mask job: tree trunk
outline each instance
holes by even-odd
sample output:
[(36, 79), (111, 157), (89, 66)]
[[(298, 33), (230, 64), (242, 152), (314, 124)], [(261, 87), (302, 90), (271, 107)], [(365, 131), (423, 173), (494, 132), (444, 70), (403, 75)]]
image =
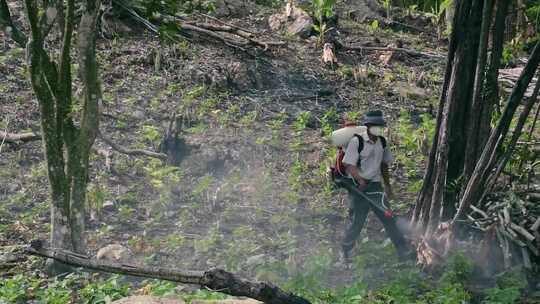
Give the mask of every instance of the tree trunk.
[(464, 174), (465, 180), (468, 180), (473, 171), (481, 149), (479, 136), (480, 136), (481, 123), (485, 123), (482, 118), (482, 113), (484, 110), (483, 92), (485, 75), (485, 67), (487, 55), (489, 32), (492, 18), (493, 4), (493, 0), (484, 0), (484, 4), (482, 16), (482, 23), (480, 35), (480, 39), (478, 56), (475, 74), (474, 85), (473, 100), (471, 109), (470, 122), (467, 131), (467, 139), (465, 155)]
[[(41, 1), (44, 14), (38, 14), (38, 1), (25, 0), (25, 6), (31, 32), (30, 39), (26, 46), (29, 73), (32, 86), (39, 104), (43, 143), (51, 194), (51, 246), (84, 253), (85, 245), (84, 229), (86, 186), (88, 181), (90, 152), (97, 134), (101, 93), (95, 53), (96, 25), (100, 2), (96, 0), (87, 0), (78, 32), (78, 44), (83, 87), (82, 113), (80, 119), (80, 128), (75, 124), (73, 116), (72, 92), (71, 56), (72, 38), (74, 29), (75, 1)], [(0, 0), (0, 26), (14, 41), (23, 46), (28, 38), (13, 24), (6, 0)], [(59, 67), (50, 58), (43, 45), (46, 37), (54, 26), (56, 21), (61, 29), (62, 42)], [(64, 269), (54, 264), (49, 268), (53, 272)]]
[(99, 104), (101, 101), (101, 90), (98, 78), (97, 65), (95, 50), (96, 32), (96, 27), (98, 12), (97, 1), (89, 0), (86, 4), (86, 9), (79, 24), (78, 35), (79, 64), (81, 68), (81, 73), (83, 85), (83, 100), (84, 104), (81, 125), (78, 137), (75, 143), (77, 148), (71, 150), (74, 152), (73, 159), (73, 173), (71, 189), (71, 219), (72, 233), (74, 248), (76, 252), (84, 252), (86, 245), (86, 239), (84, 234), (85, 228), (85, 210), (86, 192), (89, 170), (89, 158), (92, 146), (97, 135), (99, 116)]
[[(449, 113), (448, 140), (448, 162), (445, 181), (447, 183), (438, 185), (446, 188), (442, 203), (442, 219), (445, 220), (452, 218), (456, 209), (455, 205), (460, 191), (460, 180), (462, 177), (465, 159), (465, 153), (467, 150), (467, 137), (466, 133), (471, 115), (471, 107), (474, 87), (473, 85), (477, 63), (480, 32), (482, 20), (482, 12), (483, 0), (474, 0), (464, 5), (468, 13), (461, 17), (465, 18), (462, 23), (463, 27), (457, 30), (462, 42), (458, 45), (454, 67), (456, 71), (454, 75), (454, 81), (451, 83), (447, 102), (454, 103), (453, 110)], [(451, 188), (446, 186), (451, 184)]]
[(497, 152), (502, 146), (504, 139), (507, 134), (513, 117), (520, 103), (529, 84), (533, 77), (540, 62), (540, 43), (537, 43), (522, 73), (515, 86), (496, 129), (492, 131), (489, 139), (486, 145), (471, 177), (468, 183), (460, 203), (459, 208), (453, 220), (453, 223), (462, 218), (472, 203), (478, 201), (482, 193), (481, 185), (485, 182), (495, 163), (497, 158)]
[[(42, 68), (52, 68), (41, 63), (49, 61), (43, 48), (43, 39), (38, 23), (37, 8), (35, 2), (30, 0), (26, 0), (26, 9), (31, 29), (31, 39), (27, 45), (29, 74), (33, 89), (39, 102), (41, 127), (43, 138), (43, 142), (49, 182), (51, 191), (51, 235), (50, 239), (51, 245), (56, 248), (60, 248), (71, 249), (71, 240), (69, 220), (69, 200), (68, 187), (64, 170), (63, 147), (61, 139), (57, 136), (59, 127), (56, 119), (55, 110), (54, 97), (51, 91), (51, 84), (45, 75), (50, 75), (55, 73), (52, 71), (43, 71)], [(60, 264), (49, 262), (49, 268), (53, 273), (61, 271), (63, 268)]]
[[(436, 127), (434, 135), (433, 144), (430, 149), (429, 157), (426, 171), (424, 175), (422, 188), (418, 196), (413, 213), (412, 222), (417, 228), (423, 228), (427, 225), (431, 203), (431, 198), (433, 191), (433, 186), (435, 178), (435, 159), (437, 148), (436, 144), (439, 139), (439, 133), (443, 116), (443, 109), (446, 101), (448, 89), (452, 73), (456, 49), (458, 44), (457, 31), (452, 31), (450, 36), (448, 56), (446, 64), (444, 80), (438, 107)], [(456, 12), (452, 21), (452, 28), (456, 28), (459, 18), (455, 17), (460, 15), (460, 12)], [(454, 5), (456, 9), (458, 8)]]
[(491, 33), (491, 53), (489, 57), (489, 65), (486, 74), (484, 100), (485, 105), (480, 125), (479, 136), (478, 134), (479, 141), (478, 143), (482, 148), (485, 144), (491, 131), (491, 121), (494, 109), (499, 109), (499, 87), (498, 78), (504, 43), (504, 34), (506, 26), (505, 22), (508, 11), (510, 0), (497, 0), (496, 7), (495, 21)]

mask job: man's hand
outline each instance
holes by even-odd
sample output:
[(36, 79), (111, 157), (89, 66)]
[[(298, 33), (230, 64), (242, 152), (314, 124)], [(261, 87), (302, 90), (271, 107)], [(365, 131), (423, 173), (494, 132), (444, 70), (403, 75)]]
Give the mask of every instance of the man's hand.
[(368, 181), (362, 177), (360, 175), (357, 167), (352, 165), (348, 165), (347, 163), (346, 167), (346, 171), (350, 176), (354, 178), (358, 185), (357, 187), (362, 191), (363, 191), (367, 188), (368, 184)]
[(363, 191), (367, 188), (368, 184), (368, 182), (364, 179), (362, 177), (358, 176), (359, 177), (354, 179), (357, 181), (358, 185), (357, 187), (362, 191)]

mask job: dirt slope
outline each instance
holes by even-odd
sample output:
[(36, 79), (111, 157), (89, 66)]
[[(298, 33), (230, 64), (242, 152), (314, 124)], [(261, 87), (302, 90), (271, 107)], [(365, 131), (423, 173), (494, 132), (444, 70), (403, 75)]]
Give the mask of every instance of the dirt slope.
[[(411, 112), (413, 118), (426, 111), (436, 98), (443, 61), (396, 53), (388, 65), (382, 63), (384, 52), (338, 52), (339, 67), (332, 69), (320, 63), (320, 51), (314, 39), (303, 40), (292, 37), (280, 37), (288, 42), (286, 47), (255, 57), (219, 44), (184, 41), (173, 45), (164, 45), (151, 35), (134, 26), (134, 32), (111, 40), (99, 39), (98, 51), (105, 103), (102, 108), (101, 130), (108, 137), (125, 146), (156, 150), (174, 111), (183, 117), (184, 158), (179, 168), (170, 167), (155, 159), (121, 155), (99, 140), (94, 147), (100, 152), (92, 157), (92, 182), (89, 188), (89, 248), (92, 253), (109, 243), (121, 243), (130, 248), (141, 261), (183, 268), (202, 269), (217, 266), (261, 279), (281, 280), (315, 268), (317, 263), (335, 263), (346, 219), (346, 196), (342, 193), (333, 191), (324, 178), (326, 162), (331, 156), (330, 147), (322, 136), (323, 128), (336, 127), (347, 112), (351, 117), (371, 108), (382, 108), (390, 121), (390, 140), (396, 153), (401, 153), (396, 121), (402, 110)], [(0, 245), (22, 243), (36, 237), (47, 238), (48, 217), (46, 172), (39, 141), (21, 145), (3, 144), (0, 162)], [(24, 51), (0, 33), (0, 127), (14, 133), (39, 129), (37, 104), (25, 75)], [(401, 40), (405, 47), (432, 51), (436, 44), (428, 34), (413, 35), (360, 23), (349, 18), (347, 7), (340, 7), (340, 38), (347, 43), (367, 42), (385, 45)], [(397, 190), (403, 202), (412, 201), (414, 194), (406, 191), (408, 184), (403, 167), (398, 163), (392, 168)], [(263, 14), (252, 18), (227, 21), (267, 32), (265, 19), (273, 10), (265, 9)], [(323, 273), (329, 285), (339, 285), (355, 278), (350, 270), (335, 268), (335, 273)], [(365, 238), (381, 240), (380, 225), (370, 217)], [(104, 152), (113, 155), (107, 162)]]

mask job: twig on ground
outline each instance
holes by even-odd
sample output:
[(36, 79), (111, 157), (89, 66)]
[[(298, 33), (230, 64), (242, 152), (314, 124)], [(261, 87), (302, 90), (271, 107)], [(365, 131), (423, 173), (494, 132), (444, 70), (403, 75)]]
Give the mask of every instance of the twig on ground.
[(107, 144), (111, 146), (111, 148), (120, 153), (128, 155), (137, 156), (146, 156), (160, 159), (165, 160), (167, 159), (167, 155), (163, 153), (160, 153), (142, 149), (130, 149), (115, 143), (112, 140), (105, 137), (103, 135), (101, 132), (98, 132), (98, 138), (100, 139)]

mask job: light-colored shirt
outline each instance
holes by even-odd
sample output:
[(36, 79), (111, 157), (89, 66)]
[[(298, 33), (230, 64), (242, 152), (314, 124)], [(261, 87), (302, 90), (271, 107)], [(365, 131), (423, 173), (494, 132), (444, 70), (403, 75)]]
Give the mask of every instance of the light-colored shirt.
[(361, 153), (358, 153), (359, 141), (356, 136), (352, 137), (347, 146), (343, 160), (344, 165), (345, 164), (357, 166), (360, 159), (359, 175), (364, 179), (376, 182), (381, 182), (381, 163), (390, 164), (393, 160), (393, 156), (387, 144), (386, 148), (383, 148), (381, 140), (378, 137), (375, 142), (371, 142), (367, 134), (362, 134), (363, 142), (363, 148)]

